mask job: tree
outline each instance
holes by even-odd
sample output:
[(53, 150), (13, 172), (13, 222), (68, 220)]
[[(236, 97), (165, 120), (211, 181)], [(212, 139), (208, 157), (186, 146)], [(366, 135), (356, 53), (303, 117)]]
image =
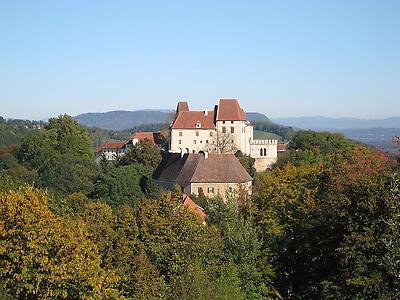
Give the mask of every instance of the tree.
[(224, 241), (224, 247), (223, 252), (225, 255), (225, 259), (235, 267), (239, 286), (241, 290), (245, 295), (247, 299), (264, 299), (273, 296), (272, 291), (269, 286), (272, 281), (273, 274), (271, 263), (265, 260), (261, 263), (261, 243), (258, 238), (257, 228), (252, 225), (252, 218), (248, 213), (241, 215), (240, 203), (238, 199), (232, 198), (225, 202), (219, 197), (213, 198), (206, 198), (205, 209), (207, 213), (207, 222), (219, 228)]
[(120, 158), (117, 165), (123, 166), (131, 164), (141, 164), (153, 170), (157, 167), (161, 160), (161, 155), (160, 151), (157, 146), (147, 139), (143, 139), (145, 140), (140, 141), (136, 144), (130, 147), (127, 153)]
[(210, 148), (210, 151), (213, 152), (220, 154), (227, 153), (235, 153), (237, 150), (237, 146), (236, 144), (234, 135), (230, 133), (226, 132), (225, 133), (217, 131), (217, 133), (211, 138), (210, 143), (205, 150), (208, 151), (208, 148)]
[(237, 276), (232, 271), (224, 260), (223, 251), (223, 242), (216, 226), (204, 226), (201, 219), (181, 204), (181, 196), (168, 193), (153, 200), (143, 199), (138, 213), (139, 238), (145, 247), (149, 259), (165, 279), (166, 284), (170, 286), (170, 299), (213, 299), (223, 295), (227, 296), (237, 292), (236, 299), (241, 299), (241, 294)]
[(13, 191), (0, 193), (0, 257), (0, 289), (18, 298), (33, 298), (37, 299), (52, 298), (83, 298), (93, 297), (98, 298), (103, 293), (113, 292), (108, 285), (110, 282), (101, 268), (97, 247), (89, 240), (84, 223), (78, 220), (72, 222), (55, 215), (47, 207), (47, 193), (28, 186), (17, 191)]
[(254, 167), (254, 165), (255, 159), (251, 157), (248, 155), (241, 153), (241, 151), (237, 151), (240, 152), (235, 154), (241, 164), (245, 169), (250, 176), (253, 177), (255, 176), (256, 171)]
[(30, 170), (18, 162), (16, 156), (18, 152), (18, 145), (8, 145), (6, 146), (0, 146), (0, 175), (9, 177), (12, 181), (18, 184), (25, 182), (27, 182), (31, 184), (37, 180), (37, 174), (34, 170)]
[(151, 177), (152, 173), (151, 170), (140, 164), (131, 164), (129, 165), (106, 169), (96, 178), (94, 191), (91, 196), (96, 199), (104, 199), (111, 207), (116, 208), (121, 205), (128, 204), (134, 207), (138, 206), (140, 200), (147, 192), (151, 192), (151, 186), (147, 185)]
[[(332, 147), (328, 144), (310, 140), (310, 145), (317, 145), (311, 152), (314, 158), (324, 158), (306, 162), (302, 159), (294, 164), (288, 163), (263, 173), (255, 189), (256, 195), (255, 199), (258, 209), (257, 221), (263, 242), (262, 250), (271, 256), (277, 275), (275, 282), (284, 297), (295, 299), (323, 298), (328, 299), (371, 299), (380, 298), (391, 299), (396, 297), (397, 280), (386, 266), (384, 257), (389, 251), (384, 240), (395, 241), (390, 229), (383, 221), (390, 219), (388, 215), (395, 203), (387, 188), (391, 172), (392, 162), (384, 153), (358, 145)], [(310, 151), (305, 147), (301, 151)]]
[(355, 145), (352, 141), (346, 138), (341, 134), (326, 132), (302, 131), (297, 131), (292, 140), (289, 144), (289, 150), (301, 150), (310, 151), (317, 155), (323, 155), (332, 154), (338, 151), (343, 151), (351, 148)]
[(83, 192), (88, 193), (93, 190), (93, 179), (98, 171), (93, 158), (92, 142), (86, 129), (79, 124), (69, 116), (64, 115), (49, 120), (49, 125), (43, 130), (35, 131), (25, 138), (19, 150), (18, 155), (20, 161), (38, 172), (40, 183), (43, 187), (48, 187), (59, 193), (66, 195), (75, 192)]

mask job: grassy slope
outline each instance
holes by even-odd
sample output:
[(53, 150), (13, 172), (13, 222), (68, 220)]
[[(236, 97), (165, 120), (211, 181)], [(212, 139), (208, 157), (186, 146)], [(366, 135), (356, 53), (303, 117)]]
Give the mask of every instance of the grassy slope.
[(256, 130), (254, 130), (254, 139), (273, 139), (282, 140), (282, 138), (281, 136), (274, 133), (267, 132)]

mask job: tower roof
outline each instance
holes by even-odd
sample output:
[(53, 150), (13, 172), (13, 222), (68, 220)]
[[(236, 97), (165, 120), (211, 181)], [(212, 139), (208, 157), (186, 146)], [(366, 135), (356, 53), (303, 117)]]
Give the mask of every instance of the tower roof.
[(247, 117), (243, 109), (241, 108), (237, 99), (220, 99), (218, 108), (217, 121), (246, 121)]

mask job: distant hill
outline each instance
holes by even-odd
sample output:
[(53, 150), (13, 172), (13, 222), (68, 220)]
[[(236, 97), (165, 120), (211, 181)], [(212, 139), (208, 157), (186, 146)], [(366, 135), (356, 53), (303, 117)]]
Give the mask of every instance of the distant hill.
[(143, 124), (164, 123), (171, 121), (171, 112), (166, 111), (144, 110), (140, 110), (136, 111), (113, 111), (102, 113), (83, 113), (73, 118), (83, 125), (100, 128), (112, 130), (123, 130), (132, 128)]
[(302, 129), (345, 129), (358, 129), (381, 128), (400, 128), (400, 117), (395, 117), (383, 119), (368, 119), (346, 118), (330, 118), (317, 116), (315, 117), (306, 117), (284, 118), (280, 118), (272, 119), (273, 122), (287, 126), (290, 126)]
[(365, 144), (371, 145), (378, 149), (383, 149), (386, 151), (393, 153), (398, 153), (399, 149), (395, 147), (392, 142), (394, 136), (400, 136), (400, 128), (371, 128), (367, 129), (333, 129), (329, 131), (341, 133), (347, 137)]
[(394, 153), (398, 151), (393, 145), (392, 142), (393, 137), (400, 134), (400, 117), (395, 117), (383, 119), (368, 119), (346, 118), (309, 117), (298, 117), (296, 118), (280, 118), (272, 119), (273, 122), (287, 126), (292, 126), (296, 128), (301, 129), (320, 131), (328, 131), (340, 133), (351, 139), (367, 144), (371, 145), (377, 148), (382, 148), (386, 151)]
[(263, 121), (270, 122), (269, 118), (263, 114), (255, 112), (247, 112), (246, 114), (249, 121)]
[[(140, 110), (136, 111), (113, 111), (102, 113), (85, 113), (74, 117), (80, 124), (91, 127), (94, 127), (111, 130), (122, 130), (131, 129), (138, 126), (146, 124), (154, 124), (169, 123), (172, 121), (173, 111), (163, 110)], [(252, 112), (247, 114), (250, 121), (264, 121), (269, 122), (269, 119), (265, 115), (258, 113)]]

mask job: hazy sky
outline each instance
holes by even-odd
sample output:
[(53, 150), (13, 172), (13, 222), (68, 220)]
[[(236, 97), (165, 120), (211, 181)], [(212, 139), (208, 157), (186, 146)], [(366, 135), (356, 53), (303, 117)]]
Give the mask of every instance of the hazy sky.
[(188, 100), (192, 108), (212, 108), (219, 98), (238, 98), (246, 111), (259, 111), (271, 117), (323, 115), (332, 117), (347, 116), (366, 118), (377, 118), (400, 115), (400, 1), (335, 0), (294, 1), (204, 1), (113, 1), (32, 1), (0, 0), (0, 115), (10, 118), (39, 119), (64, 113), (74, 115), (85, 112), (102, 112), (112, 110), (162, 109), (175, 108), (177, 100)]

